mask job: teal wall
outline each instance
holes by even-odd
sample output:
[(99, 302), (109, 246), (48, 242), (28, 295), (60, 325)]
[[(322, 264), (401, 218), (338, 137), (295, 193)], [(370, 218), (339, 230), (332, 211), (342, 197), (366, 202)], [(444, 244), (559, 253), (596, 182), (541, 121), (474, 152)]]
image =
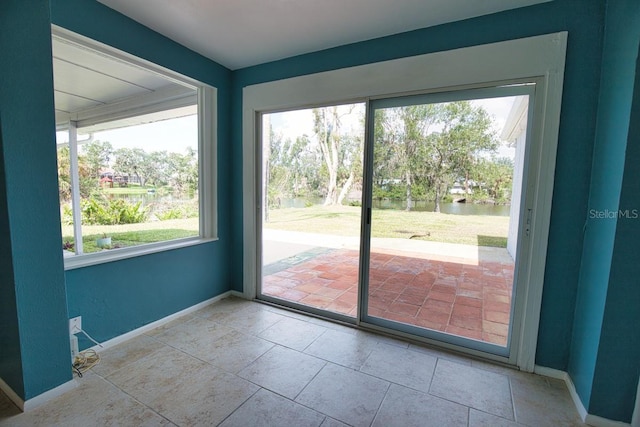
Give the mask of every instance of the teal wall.
[[(241, 129), (242, 111), (242, 88), (248, 85), (317, 72), (397, 58), (561, 31), (569, 31), (554, 194), (536, 364), (562, 370), (567, 370), (569, 357), (575, 301), (582, 254), (583, 224), (587, 211), (600, 72), (604, 3), (598, 0), (556, 0), (548, 3), (424, 29), (364, 42), (339, 47), (240, 70), (233, 72), (232, 129)], [(241, 182), (242, 166), (241, 133), (233, 133), (233, 181)], [(241, 290), (242, 264), (241, 239), (237, 238), (234, 259), (238, 260), (235, 267), (237, 290)], [(242, 224), (238, 221), (234, 226), (234, 233), (242, 236)], [(241, 212), (241, 200), (237, 199), (234, 207), (234, 211)]]
[(589, 212), (585, 226), (585, 235), (568, 371), (583, 402), (590, 412), (613, 419), (630, 422), (634, 401), (623, 397), (635, 395), (638, 378), (640, 343), (637, 332), (632, 328), (640, 319), (638, 286), (630, 286), (631, 280), (639, 276), (629, 275), (637, 262), (626, 265), (622, 260), (630, 261), (627, 253), (632, 250), (632, 230), (640, 225), (640, 219), (597, 218), (592, 213), (633, 209), (635, 204), (627, 189), (627, 200), (620, 199), (624, 183), (630, 190), (629, 179), (623, 175), (632, 173), (629, 168), (638, 166), (632, 160), (631, 110), (633, 99), (640, 34), (640, 2), (628, 0), (607, 3), (604, 25), (604, 37), (601, 80), (589, 201)]
[(205, 244), (67, 271), (65, 276), (62, 260), (57, 183), (51, 52), (51, 23), (92, 38), (216, 87), (218, 91), (218, 203), (224, 207), (231, 203), (232, 188), (229, 184), (229, 105), (230, 71), (94, 1), (64, 0), (13, 0), (0, 3), (0, 19), (2, 63), (0, 70), (0, 116), (3, 158), (0, 183), (0, 230), (2, 234), (2, 253), (0, 283), (2, 333), (0, 337), (0, 376), (22, 399), (27, 400), (71, 379), (67, 317), (83, 315), (83, 328), (100, 341), (115, 337), (229, 290), (231, 281), (230, 258), (232, 212), (223, 208), (218, 211), (219, 240)]
[[(640, 324), (640, 266), (637, 248), (640, 240), (640, 203), (637, 198), (640, 193), (640, 111), (640, 48), (637, 53), (635, 73), (635, 85), (627, 145), (622, 188), (620, 199), (620, 208), (624, 211), (629, 210), (629, 217), (618, 219), (616, 231), (610, 278), (603, 321), (603, 328), (597, 360), (598, 367), (595, 372), (589, 410), (607, 418), (616, 419), (620, 413), (627, 415), (618, 419), (629, 422), (633, 410), (633, 402), (625, 396), (633, 396), (636, 391), (640, 370), (640, 334), (637, 329)], [(636, 30), (636, 37), (640, 27), (640, 6), (626, 16), (636, 18), (630, 22)]]
[[(0, 294), (3, 299), (2, 328), (7, 328), (7, 336), (3, 334), (0, 361), (0, 374), (5, 382), (24, 399), (29, 399), (71, 379), (66, 300), (62, 259), (57, 186), (53, 86), (49, 5), (44, 1), (7, 0), (0, 3), (0, 116), (4, 177), (1, 192), (5, 214), (0, 209), (3, 244), (3, 268)], [(5, 235), (7, 219), (10, 230)]]
[(0, 329), (0, 377), (18, 393), (24, 395), (24, 388), (20, 349), (20, 339), (18, 327), (18, 320), (11, 248), (10, 233), (10, 228), (8, 212), (2, 137), (2, 124), (0, 121), (0, 255), (0, 325), (3, 325)]
[[(66, 271), (66, 281), (70, 317), (82, 315), (84, 329), (98, 341), (105, 341), (230, 290), (231, 279), (230, 258), (232, 212), (224, 208), (231, 203), (232, 189), (228, 182), (230, 149), (229, 144), (229, 92), (231, 71), (135, 22), (95, 1), (77, 0), (52, 0), (52, 23), (155, 63), (218, 88), (218, 203), (222, 208), (218, 210), (219, 241), (187, 248), (158, 253), (115, 262)], [(81, 338), (81, 348), (93, 345), (88, 340)]]

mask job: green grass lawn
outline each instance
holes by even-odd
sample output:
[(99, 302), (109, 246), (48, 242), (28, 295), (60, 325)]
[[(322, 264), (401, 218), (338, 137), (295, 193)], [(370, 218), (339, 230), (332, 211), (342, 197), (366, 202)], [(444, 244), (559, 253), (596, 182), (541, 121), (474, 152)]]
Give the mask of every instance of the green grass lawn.
[[(373, 210), (372, 215), (372, 237), (379, 237), (420, 240), (497, 247), (506, 247), (509, 218), (501, 216), (474, 216), (454, 215), (430, 212), (410, 212), (390, 210)], [(305, 208), (270, 209), (269, 220), (263, 227), (270, 229), (307, 232), (345, 236), (358, 236), (360, 231), (360, 208), (347, 206), (314, 206)], [(95, 241), (105, 233), (112, 238), (112, 248), (125, 247), (189, 237), (197, 236), (199, 228), (198, 218), (189, 218), (133, 224), (110, 226), (97, 225), (83, 227), (83, 246), (86, 253), (99, 251)], [(63, 241), (73, 241), (73, 228), (67, 225), (63, 227)]]
[[(191, 218), (187, 219), (178, 219), (134, 224), (118, 225), (109, 226), (105, 225), (83, 226), (83, 249), (85, 253), (97, 252), (102, 249), (97, 247), (97, 239), (103, 237), (103, 233), (112, 238), (112, 248), (119, 248), (171, 240), (188, 237), (198, 236), (199, 232), (199, 222), (198, 218)], [(72, 226), (66, 225), (62, 227), (63, 237), (63, 242), (73, 242), (73, 230)]]
[[(509, 217), (497, 216), (477, 216), (455, 215), (431, 212), (413, 212), (385, 209), (372, 211), (372, 237), (382, 237), (407, 239), (424, 240), (440, 242), (499, 247), (506, 247), (509, 221)], [(270, 229), (297, 231), (348, 236), (358, 236), (360, 231), (360, 216), (361, 208), (346, 206), (314, 206), (305, 208), (270, 209), (269, 220), (263, 227)]]
[(130, 186), (126, 187), (103, 188), (101, 191), (105, 194), (114, 194), (119, 195), (123, 194), (132, 195), (147, 194), (147, 191), (152, 188), (149, 188), (137, 186)]

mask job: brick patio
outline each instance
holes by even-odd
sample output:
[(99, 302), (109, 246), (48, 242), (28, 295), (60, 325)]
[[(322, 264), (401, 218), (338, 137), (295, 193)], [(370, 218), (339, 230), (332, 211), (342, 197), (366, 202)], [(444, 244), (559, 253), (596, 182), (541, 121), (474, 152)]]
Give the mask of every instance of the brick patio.
[[(513, 276), (513, 263), (480, 260), (475, 263), (450, 262), (442, 259), (428, 259), (397, 255), (393, 253), (371, 253), (368, 315), (506, 346), (511, 303)], [(358, 250), (320, 249), (264, 267), (263, 294), (338, 313), (355, 317), (357, 312)]]

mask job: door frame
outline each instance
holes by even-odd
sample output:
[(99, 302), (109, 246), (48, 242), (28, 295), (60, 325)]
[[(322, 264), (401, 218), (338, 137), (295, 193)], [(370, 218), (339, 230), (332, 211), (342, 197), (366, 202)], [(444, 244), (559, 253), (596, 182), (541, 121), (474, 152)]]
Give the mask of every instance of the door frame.
[[(311, 105), (355, 102), (377, 97), (397, 96), (434, 91), (469, 89), (498, 84), (502, 85), (523, 80), (536, 81), (535, 109), (531, 135), (538, 148), (532, 154), (539, 165), (529, 183), (533, 199), (529, 225), (531, 236), (525, 256), (530, 267), (519, 288), (522, 293), (523, 315), (521, 323), (513, 333), (520, 337), (510, 359), (495, 357), (482, 353), (478, 355), (516, 365), (522, 370), (532, 372), (534, 368), (546, 257), (549, 231), (567, 39), (567, 32), (555, 33), (403, 58), (251, 85), (243, 88), (243, 296), (248, 299), (256, 298), (259, 264), (261, 188), (257, 151), (260, 112), (300, 108)], [(464, 348), (443, 345), (463, 352), (475, 353)]]

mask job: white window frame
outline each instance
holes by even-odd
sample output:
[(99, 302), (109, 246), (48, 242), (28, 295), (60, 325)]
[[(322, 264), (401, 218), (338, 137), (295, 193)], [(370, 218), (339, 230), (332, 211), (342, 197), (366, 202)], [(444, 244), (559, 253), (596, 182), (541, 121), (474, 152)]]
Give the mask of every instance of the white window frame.
[[(526, 273), (524, 286), (519, 287), (522, 321), (512, 333), (522, 338), (514, 343), (513, 356), (509, 360), (495, 359), (516, 365), (521, 369), (530, 372), (534, 370), (552, 199), (567, 39), (567, 32), (555, 33), (404, 58), (318, 73), (248, 86), (243, 89), (243, 253), (244, 260), (243, 294), (246, 299), (256, 298), (259, 266), (258, 252), (259, 224), (261, 201), (260, 187), (258, 143), (261, 112), (295, 109), (306, 106), (352, 102), (396, 95), (468, 89), (528, 81), (536, 83), (535, 111), (532, 135), (537, 151), (531, 155), (538, 159), (539, 167), (528, 180), (537, 189), (532, 201), (529, 227), (532, 236), (521, 254), (530, 267)], [(455, 349), (472, 353), (461, 348)]]
[[(160, 102), (152, 97), (141, 103), (122, 105), (114, 109), (112, 105), (104, 108), (98, 107), (84, 114), (72, 116), (64, 128), (70, 130), (70, 158), (72, 153), (77, 154), (77, 127), (83, 127), (147, 113), (185, 106), (197, 102), (198, 126), (198, 151), (199, 235), (194, 237), (178, 239), (92, 253), (77, 254), (64, 258), (65, 270), (78, 268), (170, 250), (182, 248), (218, 240), (217, 213), (217, 88), (187, 77), (158, 65), (52, 24), (52, 36), (86, 48), (157, 74), (198, 91), (196, 96), (185, 96), (180, 93), (171, 94)], [(82, 248), (81, 237), (81, 227), (79, 219), (79, 199), (78, 184), (71, 186), (76, 190), (72, 196), (74, 216), (74, 239)], [(72, 181), (77, 178), (77, 159), (71, 159)]]

